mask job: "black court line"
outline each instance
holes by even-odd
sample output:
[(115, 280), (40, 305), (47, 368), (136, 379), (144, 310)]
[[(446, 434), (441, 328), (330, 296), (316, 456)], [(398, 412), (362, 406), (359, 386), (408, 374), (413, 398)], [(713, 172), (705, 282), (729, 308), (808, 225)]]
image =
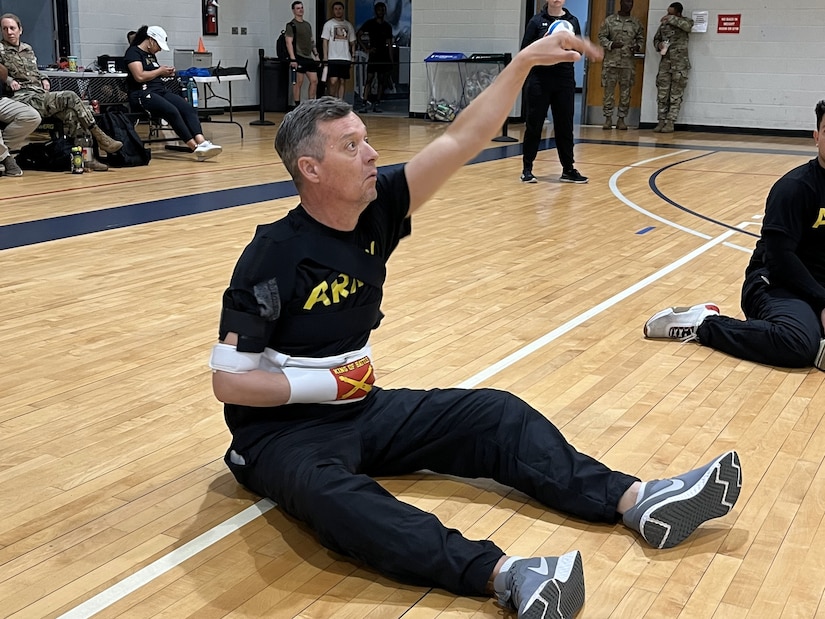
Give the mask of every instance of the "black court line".
[[(0, 226), (0, 250), (38, 244), (50, 241), (126, 227), (138, 225), (253, 204), (298, 195), (291, 180), (182, 196), (160, 200), (130, 204), (122, 206)], [(743, 152), (759, 154), (810, 155), (810, 151), (799, 151), (737, 147), (717, 147), (690, 145), (585, 139), (575, 141), (580, 144), (613, 145), (669, 149), (698, 150), (712, 150), (716, 152)], [(522, 143), (486, 149), (470, 161), (468, 165), (515, 157), (522, 155)], [(539, 150), (555, 149), (555, 139), (545, 138), (539, 143)], [(404, 164), (393, 164), (379, 169), (388, 170)]]
[(660, 190), (656, 184), (657, 177), (670, 168), (717, 153), (714, 151), (667, 165), (655, 171), (649, 178), (649, 186), (654, 193), (663, 200), (675, 207), (694, 216), (707, 221), (737, 232), (751, 236), (755, 238), (760, 238), (760, 235), (726, 223), (702, 214), (686, 207), (676, 202), (667, 196)]

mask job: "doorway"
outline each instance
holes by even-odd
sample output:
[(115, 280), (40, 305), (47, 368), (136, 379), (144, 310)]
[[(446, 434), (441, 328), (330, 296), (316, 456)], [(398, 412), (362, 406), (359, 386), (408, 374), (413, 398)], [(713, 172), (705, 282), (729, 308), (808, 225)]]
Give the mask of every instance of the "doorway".
[[(412, 0), (382, 0), (387, 8), (385, 20), (393, 27), (393, 52), (394, 64), (389, 81), (388, 87), (385, 91), (381, 107), (385, 115), (409, 116), (410, 82), (410, 52), (412, 12)], [(358, 109), (363, 103), (363, 97), (367, 57), (366, 53), (358, 51), (357, 45), (350, 79), (348, 81), (345, 99)], [(341, 0), (345, 7), (345, 19), (351, 23), (357, 31), (367, 19), (374, 17), (374, 0)], [(320, 43), (323, 25), (332, 15), (331, 6), (334, 0), (316, 0), (316, 23), (313, 30), (317, 33), (316, 41)], [(322, 45), (318, 44), (320, 52)]]
[[(647, 23), (649, 6), (649, 0), (634, 0), (634, 4), (631, 14), (639, 19), (645, 29), (645, 46), (636, 57), (636, 75), (634, 84), (631, 90), (631, 101), (627, 119), (627, 124), (634, 128), (639, 126), (641, 111), (642, 88), (644, 73), (645, 56), (652, 37), (648, 29)], [(583, 124), (602, 124), (604, 120), (602, 109), (603, 90), (601, 82), (602, 62), (591, 62), (589, 69), (584, 92)], [(618, 0), (591, 0), (591, 13), (593, 17), (586, 36), (598, 44), (598, 34), (600, 26), (606, 17), (618, 12)]]
[[(589, 60), (585, 59), (574, 64), (576, 94), (574, 124), (581, 124), (584, 115), (586, 94), (588, 83), (587, 77), (590, 71)], [(591, 0), (566, 0), (564, 7), (579, 21), (583, 36), (587, 37), (590, 29)], [(539, 13), (544, 5), (545, 0), (526, 0), (525, 20), (524, 25), (526, 25), (532, 17)], [(522, 97), (522, 120), (525, 116), (525, 106), (524, 97)], [(598, 32), (598, 26), (595, 31)]]

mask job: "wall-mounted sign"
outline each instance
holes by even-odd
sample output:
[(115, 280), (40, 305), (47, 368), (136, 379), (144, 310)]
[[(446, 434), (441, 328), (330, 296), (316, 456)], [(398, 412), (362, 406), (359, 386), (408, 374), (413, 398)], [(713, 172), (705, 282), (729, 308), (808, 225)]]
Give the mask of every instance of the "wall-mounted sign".
[(741, 14), (718, 14), (717, 33), (732, 33), (736, 34), (740, 33), (741, 19)]
[(692, 11), (692, 18), (694, 22), (691, 32), (696, 33), (706, 33), (708, 28), (708, 24), (709, 12), (704, 10), (700, 11)]

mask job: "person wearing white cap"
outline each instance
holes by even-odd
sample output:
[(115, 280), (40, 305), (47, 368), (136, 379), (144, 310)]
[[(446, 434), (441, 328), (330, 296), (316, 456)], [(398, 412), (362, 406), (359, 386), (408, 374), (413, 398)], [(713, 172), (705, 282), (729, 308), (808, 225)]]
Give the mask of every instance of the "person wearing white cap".
[(169, 51), (166, 32), (161, 26), (143, 26), (139, 27), (125, 55), (125, 61), (128, 68), (127, 82), (129, 91), (129, 99), (133, 107), (140, 107), (152, 115), (166, 120), (174, 131), (196, 155), (200, 161), (219, 155), (223, 148), (205, 139), (196, 110), (177, 92), (169, 91), (162, 78), (174, 77), (175, 67), (160, 64), (155, 55), (160, 51)]

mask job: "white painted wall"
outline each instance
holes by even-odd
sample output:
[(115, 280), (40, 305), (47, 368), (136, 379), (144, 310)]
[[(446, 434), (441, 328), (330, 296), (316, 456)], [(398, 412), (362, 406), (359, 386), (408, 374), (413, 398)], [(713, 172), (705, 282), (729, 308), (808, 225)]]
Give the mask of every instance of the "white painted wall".
[[(765, 0), (726, 0), (720, 9), (719, 3), (696, 4), (701, 0), (683, 0), (686, 15), (693, 10), (709, 9), (709, 33), (691, 35), (691, 60), (693, 64), (680, 122), (692, 125), (777, 129), (813, 129), (813, 105), (825, 96), (825, 79), (821, 70), (822, 34), (825, 27), (825, 2), (821, 0), (786, 0), (781, 5)], [(517, 54), (525, 20), (523, 0), (413, 0), (412, 20), (413, 40), (411, 52), (411, 112), (425, 113), (429, 95), (424, 58), (434, 51), (450, 51)], [(73, 51), (84, 65), (102, 54), (123, 54), (126, 32), (144, 23), (159, 24), (167, 30), (172, 48), (196, 48), (201, 31), (200, 0), (70, 0), (70, 21)], [(225, 0), (219, 9), (220, 36), (203, 38), (207, 49), (225, 66), (242, 65), (249, 59), (251, 83), (235, 82), (233, 90), (236, 105), (258, 105), (257, 66), (258, 48), (264, 48), (268, 56), (274, 55), (275, 40), (286, 22), (291, 19), (290, 0)], [(651, 54), (645, 63), (641, 120), (655, 123), (655, 80), (658, 58)], [(741, 35), (716, 34), (716, 22), (718, 13), (742, 13)], [(649, 45), (660, 18), (671, 0), (651, 0), (647, 38)], [(314, 1), (305, 1), (306, 19), (315, 24)], [(233, 24), (249, 28), (246, 36), (230, 34)], [(160, 58), (172, 63), (172, 52)], [(511, 113), (515, 116), (521, 108), (518, 102)]]
[[(694, 10), (709, 10), (708, 33), (691, 33), (689, 50), (692, 67), (681, 113), (678, 122), (692, 125), (793, 130), (813, 130), (816, 124), (813, 109), (818, 100), (825, 98), (825, 79), (821, 65), (823, 40), (825, 29), (825, 2), (821, 0), (786, 0), (780, 3), (749, 0), (727, 0), (723, 3), (682, 0), (685, 15), (689, 17)], [(641, 117), (643, 122), (656, 122), (656, 75), (659, 59), (650, 53), (645, 66)], [(661, 17), (672, 0), (651, 0), (648, 25), (648, 49), (652, 49), (652, 40)], [(740, 34), (717, 34), (717, 19), (719, 14), (742, 14)]]
[[(170, 49), (196, 49), (202, 32), (201, 0), (87, 0), (69, 0), (72, 50), (84, 67), (102, 54), (122, 55), (127, 46), (126, 33), (144, 24), (161, 26), (167, 31)], [(242, 66), (249, 60), (250, 83), (241, 81), (233, 83), (233, 105), (243, 106), (258, 105), (258, 49), (263, 48), (267, 56), (275, 56), (275, 42), (286, 22), (292, 19), (291, 0), (266, 1), (262, 0), (228, 0), (219, 4), (219, 36), (202, 36), (206, 50), (212, 53), (213, 63), (220, 61), (222, 66)], [(307, 0), (305, 4), (305, 19), (314, 24), (314, 2)], [(173, 51), (158, 54), (159, 62), (173, 64)], [(231, 26), (247, 27), (247, 35), (231, 35)], [(215, 86), (216, 93), (226, 97), (226, 86)]]

